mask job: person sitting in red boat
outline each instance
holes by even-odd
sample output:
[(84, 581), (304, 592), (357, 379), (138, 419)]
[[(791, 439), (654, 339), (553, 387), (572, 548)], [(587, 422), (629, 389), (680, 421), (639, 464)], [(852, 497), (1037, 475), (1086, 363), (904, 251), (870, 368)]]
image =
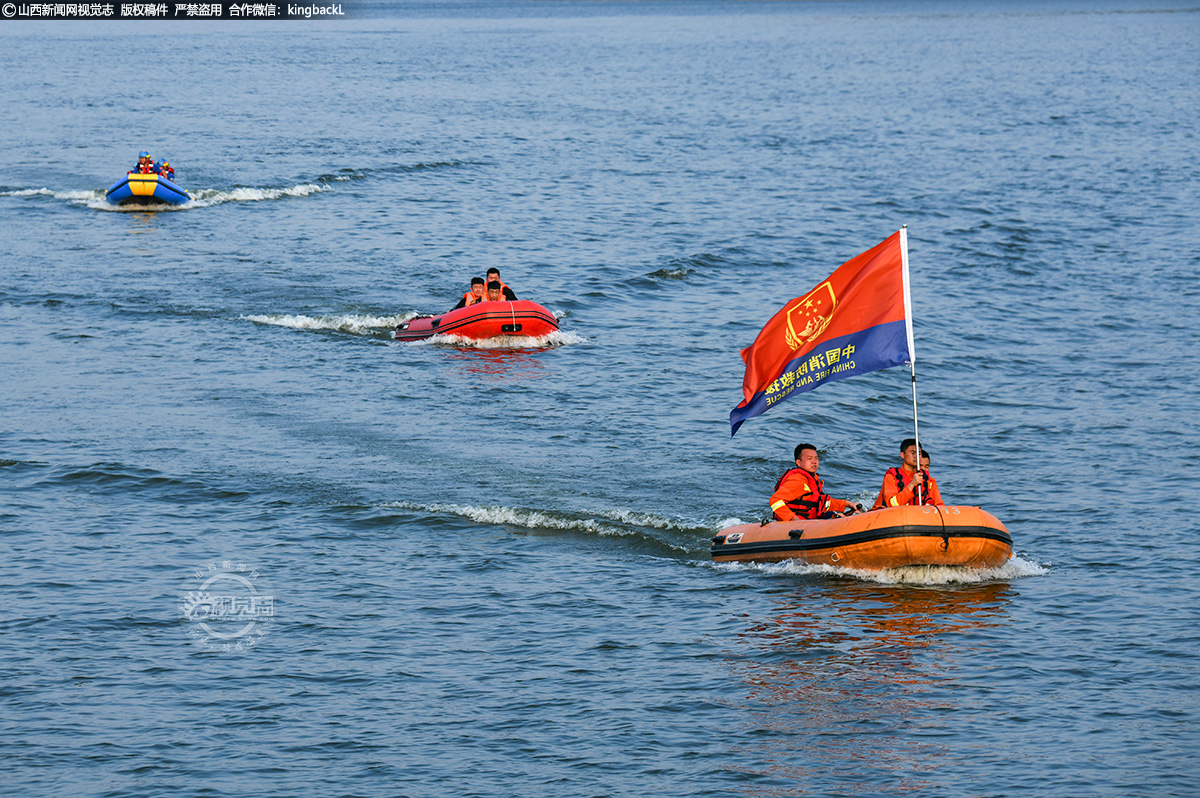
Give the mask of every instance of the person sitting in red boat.
[(487, 285), (487, 292), (485, 298), (481, 301), (511, 301), (504, 292), (505, 286), (499, 280), (492, 280)]
[(796, 467), (784, 473), (777, 483), (769, 501), (776, 520), (783, 521), (806, 519), (833, 518), (863, 510), (861, 506), (847, 501), (831, 497), (824, 492), (824, 483), (817, 473), (819, 466), (819, 458), (815, 446), (808, 444), (799, 444), (794, 451)]
[(157, 174), (161, 177), (173, 182), (175, 173), (174, 170), (169, 163), (164, 161), (159, 167)]
[(494, 267), (489, 269), (486, 274), (486, 280), (489, 285), (494, 281), (500, 283), (502, 294), (502, 299), (508, 301), (516, 301), (517, 297), (513, 291), (500, 279), (500, 275), (498, 269)]
[(141, 151), (138, 156), (138, 160), (133, 169), (129, 170), (129, 174), (157, 174), (157, 169), (155, 164), (149, 155), (148, 151)]
[(928, 473), (928, 453), (921, 448), (919, 459), (916, 439), (908, 438), (901, 442), (902, 463), (900, 467), (889, 468), (885, 474), (882, 487), (871, 509), (909, 505), (930, 505), (945, 506), (935, 481)]
[(479, 302), (485, 301), (485, 293), (486, 291), (484, 279), (474, 276), (471, 280), (470, 290), (463, 295), (459, 302), (453, 309), (458, 309), (470, 306)]

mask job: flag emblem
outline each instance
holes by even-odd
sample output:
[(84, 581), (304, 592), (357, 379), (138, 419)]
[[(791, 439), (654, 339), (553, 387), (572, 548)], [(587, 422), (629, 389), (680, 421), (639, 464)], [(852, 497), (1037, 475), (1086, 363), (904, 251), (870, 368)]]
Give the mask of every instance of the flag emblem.
[(743, 380), (743, 400), (730, 413), (731, 434), (742, 424), (795, 394), (810, 391), (826, 383), (915, 361), (909, 298), (906, 230), (902, 229), (871, 249), (850, 259), (803, 296), (786, 301), (764, 326), (751, 346), (740, 352), (746, 368)]
[(831, 284), (825, 281), (806, 295), (798, 299), (793, 307), (788, 310), (787, 320), (786, 343), (793, 349), (798, 349), (819, 336), (829, 324), (837, 303)]

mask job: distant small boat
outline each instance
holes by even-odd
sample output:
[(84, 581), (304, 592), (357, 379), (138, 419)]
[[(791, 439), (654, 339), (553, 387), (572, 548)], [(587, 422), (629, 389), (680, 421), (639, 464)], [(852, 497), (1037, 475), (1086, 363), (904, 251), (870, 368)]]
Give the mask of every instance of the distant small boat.
[(713, 537), (710, 551), (714, 562), (774, 562), (788, 560), (866, 570), (878, 570), (917, 565), (956, 566), (978, 569), (1000, 567), (1012, 557), (1012, 540), (1005, 526), (991, 514), (976, 506), (925, 506), (892, 507), (828, 520), (800, 520), (731, 526)]
[(537, 303), (526, 300), (511, 301), (484, 301), (437, 316), (424, 316), (415, 318), (396, 327), (394, 336), (397, 341), (415, 341), (429, 338), (435, 335), (452, 335), (471, 340), (479, 340), (501, 336), (542, 337), (558, 330), (557, 320), (553, 313)]
[(155, 174), (139, 174), (131, 173), (122, 178), (111, 186), (106, 193), (106, 199), (110, 204), (121, 205), (133, 204), (144, 205), (181, 205), (191, 200), (184, 189), (167, 179)]

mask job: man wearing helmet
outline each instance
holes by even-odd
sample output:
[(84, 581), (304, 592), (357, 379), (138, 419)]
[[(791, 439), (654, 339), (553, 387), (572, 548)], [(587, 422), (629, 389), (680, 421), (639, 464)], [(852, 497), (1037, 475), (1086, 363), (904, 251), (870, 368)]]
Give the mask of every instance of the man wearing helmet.
[(141, 151), (138, 156), (138, 160), (134, 168), (128, 173), (133, 174), (157, 174), (157, 169), (155, 164), (150, 158), (148, 151)]

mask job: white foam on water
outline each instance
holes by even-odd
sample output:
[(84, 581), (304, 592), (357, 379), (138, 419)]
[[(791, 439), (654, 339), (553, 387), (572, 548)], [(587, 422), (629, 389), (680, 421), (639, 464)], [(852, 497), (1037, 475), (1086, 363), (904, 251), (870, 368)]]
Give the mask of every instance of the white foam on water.
[[(36, 188), (13, 190), (0, 192), (0, 196), (19, 197), (47, 196), (55, 199), (64, 200), (76, 204), (86, 204), (90, 206), (97, 202), (107, 205), (104, 201), (105, 190), (76, 190), (56, 191), (43, 187)], [(109, 205), (109, 209), (117, 207)]]
[(0, 196), (22, 197), (43, 195), (46, 196), (54, 196), (54, 192), (45, 187), (38, 189), (25, 189), (6, 191), (0, 192)]
[[(640, 530), (615, 527), (593, 518), (573, 518), (531, 509), (496, 506), (477, 506), (453, 504), (436, 504), (424, 505), (401, 501), (396, 501), (383, 506), (436, 514), (452, 514), (471, 520), (477, 523), (534, 529), (577, 531), (597, 534), (603, 536), (645, 536)], [(613, 519), (640, 526), (652, 526), (652, 524), (639, 524), (637, 520), (640, 516), (633, 514), (628, 517), (636, 520), (626, 521), (622, 518)], [(659, 543), (681, 551), (690, 550), (659, 539)], [(660, 528), (666, 528), (666, 521), (659, 518)], [(619, 512), (613, 515), (623, 515)]]
[(532, 337), (526, 336), (499, 336), (483, 339), (470, 339), (455, 335), (437, 335), (417, 341), (405, 342), (410, 345), (425, 345), (475, 348), (480, 349), (512, 349), (551, 348), (585, 343), (587, 339), (573, 332), (558, 330), (543, 336)]
[(326, 330), (354, 334), (370, 334), (385, 330), (391, 330), (396, 326), (415, 317), (415, 312), (397, 315), (383, 316), (356, 314), (329, 315), (313, 317), (302, 315), (278, 314), (244, 315), (239, 318), (258, 324), (277, 326), (300, 330)]
[(194, 202), (189, 202), (177, 205), (163, 204), (146, 204), (128, 203), (121, 205), (115, 205), (106, 201), (102, 192), (98, 198), (89, 199), (82, 203), (91, 209), (107, 212), (122, 213), (155, 212), (176, 212), (190, 210), (198, 207)]
[(65, 191), (53, 192), (52, 196), (57, 199), (67, 200), (73, 202), (90, 202), (104, 197), (104, 192), (99, 190), (74, 190), (72, 191)]
[(133, 203), (119, 206), (108, 203), (105, 198), (106, 189), (54, 191), (44, 187), (36, 189), (24, 189), (0, 192), (0, 196), (24, 197), (39, 196), (46, 196), (80, 205), (85, 205), (92, 209), (113, 212), (172, 211), (185, 210), (196, 206), (191, 202), (180, 205), (150, 204), (137, 204)]
[(85, 204), (91, 209), (115, 212), (138, 212), (149, 211), (164, 212), (193, 210), (233, 202), (259, 202), (294, 197), (303, 197), (329, 190), (330, 186), (312, 183), (307, 183), (283, 188), (265, 188), (243, 187), (225, 190), (207, 189), (188, 191), (189, 201), (178, 205), (128, 203), (118, 206), (107, 202), (105, 190), (67, 191), (56, 192), (45, 189), (30, 189), (0, 193), (0, 196), (23, 196), (46, 195), (80, 204)]
[(1014, 555), (1008, 562), (997, 568), (976, 569), (959, 566), (908, 566), (899, 568), (878, 570), (855, 569), (823, 564), (809, 564), (794, 560), (770, 563), (711, 563), (715, 567), (728, 570), (753, 570), (774, 575), (806, 576), (815, 575), (849, 578), (889, 585), (907, 585), (928, 586), (958, 584), (975, 584), (1048, 574), (1048, 567)]
[(0, 192), (0, 196), (24, 197), (37, 196), (46, 196), (81, 204), (85, 204), (96, 209), (126, 212), (133, 210), (185, 210), (212, 206), (228, 202), (259, 202), (294, 197), (304, 197), (330, 190), (330, 186), (316, 183), (306, 183), (288, 187), (271, 188), (242, 187), (224, 190), (210, 189), (188, 191), (189, 201), (180, 205), (146, 204), (129, 203), (121, 206), (112, 205), (105, 200), (106, 190), (78, 190), (56, 191), (45, 188), (20, 189)]
[(307, 183), (283, 188), (265, 188), (243, 187), (225, 190), (208, 189), (190, 192), (193, 201), (187, 204), (196, 207), (209, 207), (228, 202), (258, 202), (293, 197), (304, 197), (329, 190), (330, 186), (312, 183)]
[(690, 521), (686, 519), (673, 519), (646, 513), (627, 510), (612, 510), (599, 513), (605, 518), (622, 523), (647, 528), (677, 531), (687, 531), (704, 530), (708, 528), (708, 524), (702, 520)]

